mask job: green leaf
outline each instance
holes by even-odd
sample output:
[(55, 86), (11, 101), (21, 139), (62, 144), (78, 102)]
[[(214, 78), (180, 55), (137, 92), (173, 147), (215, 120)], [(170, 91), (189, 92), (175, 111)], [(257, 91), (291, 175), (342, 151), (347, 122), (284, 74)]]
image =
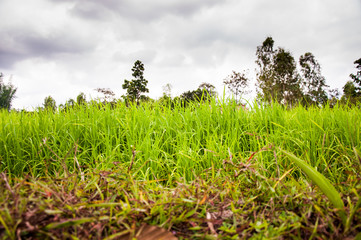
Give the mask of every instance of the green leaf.
[(291, 153), (288, 152), (281, 149), (279, 150), (289, 157), (299, 168), (301, 168), (304, 173), (316, 184), (327, 197), (331, 202), (334, 206), (335, 208), (339, 209), (339, 215), (344, 225), (346, 224), (347, 217), (344, 208), (344, 204), (340, 196), (340, 195), (334, 187), (328, 180), (326, 177), (325, 177), (315, 169), (304, 161), (297, 157)]
[(45, 229), (47, 230), (59, 228), (68, 227), (82, 224), (87, 222), (91, 222), (97, 220), (94, 218), (82, 218), (78, 219), (73, 219), (60, 222), (51, 223), (46, 226)]

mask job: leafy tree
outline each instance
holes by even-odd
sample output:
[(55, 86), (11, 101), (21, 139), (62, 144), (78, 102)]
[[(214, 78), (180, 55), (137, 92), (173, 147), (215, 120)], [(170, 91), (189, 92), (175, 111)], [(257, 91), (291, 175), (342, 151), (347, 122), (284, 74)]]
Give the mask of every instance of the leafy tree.
[(211, 84), (207, 83), (202, 83), (196, 90), (190, 91), (185, 92), (181, 94), (180, 98), (185, 106), (190, 102), (210, 101), (212, 98), (213, 97), (217, 96), (216, 95), (215, 87)]
[(338, 89), (336, 88), (334, 89), (332, 89), (328, 90), (329, 100), (329, 105), (331, 108), (335, 106), (339, 100), (340, 93)]
[(132, 67), (133, 74), (131, 75), (135, 78), (133, 80), (129, 81), (125, 79), (122, 88), (127, 90), (126, 96), (123, 96), (125, 99), (133, 102), (136, 101), (138, 105), (141, 99), (146, 99), (146, 96), (142, 95), (142, 93), (147, 93), (150, 91), (147, 87), (148, 80), (145, 79), (143, 75), (144, 69), (144, 65), (141, 61), (137, 60), (134, 64), (133, 69)]
[(6, 109), (9, 111), (10, 111), (12, 102), (15, 97), (15, 94), (17, 90), (11, 83), (7, 84), (6, 85), (3, 81), (3, 75), (4, 74), (0, 73), (0, 109)]
[(341, 102), (345, 104), (349, 104), (351, 105), (356, 104), (359, 99), (356, 86), (355, 86), (354, 82), (350, 80), (344, 85), (343, 90), (343, 95), (341, 99)]
[(50, 96), (49, 96), (44, 99), (44, 103), (43, 105), (44, 109), (54, 111), (56, 110), (56, 101)]
[(300, 85), (300, 80), (299, 76), (297, 72), (296, 63), (293, 57), (290, 52), (286, 51), (282, 48), (279, 48), (275, 56), (274, 63), (274, 69), (275, 89), (277, 93), (276, 96), (279, 101), (287, 105), (291, 105), (298, 101), (302, 98), (302, 91)]
[(206, 95), (205, 97), (216, 97), (217, 95), (217, 93), (215, 89), (215, 86), (209, 83), (203, 82), (204, 83), (200, 84), (198, 88), (202, 90)]
[(115, 93), (110, 89), (108, 88), (96, 88), (98, 89), (94, 89), (98, 92), (103, 94), (104, 96), (104, 103), (109, 102), (114, 102)]
[(296, 63), (291, 53), (282, 48), (275, 50), (273, 48), (274, 42), (271, 37), (267, 37), (262, 46), (258, 46), (256, 54), (257, 58), (256, 63), (259, 67), (259, 71), (257, 73), (257, 78), (258, 86), (260, 89), (259, 96), (266, 101), (271, 102), (272, 100), (276, 100), (281, 103), (291, 105), (301, 99), (302, 95), (302, 91), (300, 87), (300, 79), (296, 67)]
[(203, 92), (199, 87), (198, 89), (191, 91), (187, 91), (181, 94), (180, 98), (187, 102), (197, 101), (201, 101), (202, 100)]
[(71, 98), (70, 99), (66, 101), (65, 106), (65, 107), (69, 109), (74, 107), (76, 104), (75, 100)]
[(257, 58), (256, 63), (259, 67), (259, 70), (256, 75), (257, 76), (258, 88), (262, 91), (258, 91), (258, 96), (266, 101), (270, 102), (276, 97), (276, 93), (274, 87), (273, 60), (275, 55), (274, 46), (274, 41), (271, 37), (267, 37), (260, 47), (258, 45), (256, 53)]
[(350, 74), (350, 76), (353, 81), (355, 86), (355, 90), (358, 96), (361, 96), (361, 58), (360, 58), (353, 63), (358, 65), (356, 67), (358, 70), (356, 74)]
[(163, 88), (163, 95), (159, 100), (160, 103), (165, 106), (169, 106), (173, 107), (174, 104), (173, 103), (171, 95), (171, 90), (172, 88), (171, 84), (167, 83), (169, 84), (164, 85)]
[(343, 97), (344, 95), (345, 99), (349, 99), (354, 98), (357, 96), (356, 88), (354, 84), (354, 82), (350, 81), (349, 81), (344, 85), (343, 90)]
[(163, 96), (167, 96), (167, 97), (171, 98), (171, 95), (172, 85), (169, 83), (167, 84), (162, 87), (163, 89)]
[(341, 102), (351, 104), (355, 104), (361, 100), (361, 58), (360, 58), (353, 63), (358, 65), (356, 67), (358, 70), (356, 74), (350, 74), (350, 76), (351, 80), (350, 80), (344, 85), (343, 90), (343, 95), (341, 99)]
[(223, 82), (228, 88), (228, 89), (234, 96), (236, 101), (238, 100), (238, 96), (242, 96), (242, 94), (246, 94), (248, 92), (244, 89), (248, 86), (249, 80), (246, 76), (245, 72), (239, 73), (241, 72), (232, 71), (232, 74), (227, 77)]
[(76, 101), (78, 105), (84, 105), (86, 102), (86, 98), (85, 94), (81, 92), (77, 97)]
[(310, 104), (320, 104), (324, 105), (327, 102), (328, 98), (326, 90), (327, 86), (326, 84), (325, 77), (321, 73), (321, 69), (320, 65), (317, 61), (312, 53), (308, 52), (300, 57), (299, 61), (301, 68), (301, 72), (303, 76), (303, 83), (305, 87), (304, 99)]

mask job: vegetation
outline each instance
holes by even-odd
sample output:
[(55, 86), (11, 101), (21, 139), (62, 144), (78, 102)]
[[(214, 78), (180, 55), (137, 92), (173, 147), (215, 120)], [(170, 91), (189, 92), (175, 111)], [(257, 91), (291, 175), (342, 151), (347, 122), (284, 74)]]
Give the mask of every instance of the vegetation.
[(44, 103), (43, 106), (45, 110), (49, 110), (54, 111), (57, 109), (55, 98), (54, 100), (51, 96), (49, 96), (44, 99)]
[(231, 75), (230, 75), (225, 79), (224, 79), (223, 83), (227, 86), (229, 90), (233, 95), (236, 101), (240, 100), (239, 99), (238, 96), (242, 97), (242, 95), (247, 93), (248, 92), (244, 89), (248, 86), (249, 83), (249, 79), (246, 76), (245, 72), (239, 72), (233, 71)]
[[(17, 88), (0, 82), (0, 226), (0, 239), (199, 239), (361, 239), (361, 153), (360, 71), (351, 75), (343, 90), (343, 96), (339, 102), (337, 90), (329, 90), (321, 73), (321, 67), (312, 53), (308, 52), (299, 58), (300, 74), (292, 53), (282, 48), (275, 49), (273, 39), (269, 37), (257, 48), (257, 66), (258, 98), (245, 109), (238, 106), (249, 80), (244, 73), (234, 71), (223, 81), (235, 98), (230, 99), (218, 98), (214, 86), (204, 82), (195, 90), (186, 92), (172, 99), (170, 83), (165, 86), (163, 96), (153, 101), (143, 94), (149, 92), (142, 62), (137, 60), (132, 68), (134, 80), (124, 80), (123, 89), (128, 90), (121, 101), (112, 90), (105, 88), (95, 89), (105, 97), (87, 102), (84, 92), (58, 106), (51, 96), (45, 98), (43, 107), (32, 112), (20, 111), (9, 111)], [(361, 59), (354, 62), (361, 70)]]
[(15, 98), (15, 94), (17, 90), (18, 89), (11, 84), (12, 83), (6, 84), (3, 81), (3, 75), (4, 74), (0, 73), (0, 109), (5, 109), (9, 111), (10, 111), (11, 105), (12, 100)]
[(356, 86), (355, 86), (357, 94), (360, 95), (361, 95), (361, 58), (360, 58), (353, 63), (358, 65), (356, 66), (357, 70), (358, 70), (356, 74), (350, 74), (350, 76)]
[(203, 83), (195, 90), (191, 91), (187, 91), (181, 94), (180, 98), (178, 100), (176, 97), (175, 101), (177, 101), (181, 102), (182, 106), (186, 106), (190, 103), (199, 102), (199, 101), (208, 102), (215, 98), (217, 95), (215, 88), (212, 84), (207, 83)]
[(314, 104), (319, 105), (317, 104), (325, 105), (328, 100), (326, 89), (327, 87), (325, 77), (322, 76), (321, 71), (321, 66), (317, 61), (312, 53), (308, 52), (300, 57), (299, 62), (301, 66), (301, 71), (304, 79), (303, 83), (305, 86), (304, 100), (308, 104)]
[(137, 60), (134, 64), (133, 68), (132, 69), (133, 73), (132, 75), (135, 79), (131, 80), (133, 81), (124, 80), (124, 84), (122, 85), (123, 89), (127, 89), (127, 94), (123, 97), (128, 101), (132, 102), (136, 101), (138, 105), (140, 100), (142, 100), (146, 99), (146, 96), (142, 95), (142, 93), (146, 93), (150, 90), (146, 87), (148, 82), (149, 81), (144, 78), (144, 65), (141, 61)]
[(358, 70), (356, 74), (350, 74), (350, 76), (351, 80), (350, 80), (344, 85), (343, 90), (343, 95), (341, 99), (341, 101), (345, 104), (355, 105), (360, 102), (361, 98), (361, 58), (360, 58), (353, 63), (358, 65), (356, 67)]
[[(248, 111), (238, 109), (234, 102), (225, 100), (220, 102), (214, 100), (203, 103), (189, 103), (185, 109), (180, 103), (172, 108), (156, 103), (129, 104), (128, 108), (124, 102), (118, 102), (116, 106), (101, 103), (81, 105), (61, 111), (40, 111), (31, 113), (2, 111), (0, 115), (1, 155), (0, 236), (5, 239), (21, 237), (29, 239), (42, 238), (84, 238), (129, 239), (139, 233), (141, 228), (153, 230), (159, 233), (183, 239), (292, 238), (321, 238), (325, 239), (355, 237), (361, 229), (361, 180), (360, 144), (361, 114), (357, 108), (338, 105), (324, 108), (299, 106), (286, 110), (281, 104), (263, 105), (254, 104)], [(305, 171), (301, 166), (312, 166), (314, 170)]]

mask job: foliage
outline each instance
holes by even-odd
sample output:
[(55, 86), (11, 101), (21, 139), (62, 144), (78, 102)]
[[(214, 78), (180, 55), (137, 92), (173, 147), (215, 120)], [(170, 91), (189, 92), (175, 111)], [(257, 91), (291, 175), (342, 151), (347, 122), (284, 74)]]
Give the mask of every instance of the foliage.
[(189, 104), (187, 103), (196, 102), (200, 102), (205, 101), (209, 102), (210, 101), (214, 98), (216, 97), (216, 93), (215, 88), (212, 84), (207, 83), (203, 83), (195, 90), (191, 91), (187, 91), (181, 94), (180, 96), (183, 106), (187, 106)]
[(271, 37), (267, 37), (265, 41), (263, 42), (262, 46), (258, 46), (256, 53), (257, 58), (256, 63), (260, 68), (257, 73), (258, 91), (258, 96), (267, 102), (271, 102), (277, 96), (273, 88), (273, 69), (272, 69), (274, 54), (275, 53), (273, 49), (274, 45), (274, 41)]
[(353, 63), (357, 65), (356, 67), (357, 69), (358, 70), (356, 74), (350, 74), (350, 76), (353, 81), (355, 85), (355, 89), (357, 93), (358, 96), (361, 96), (361, 58), (360, 58)]
[(358, 99), (358, 95), (356, 89), (356, 87), (353, 81), (347, 81), (343, 88), (343, 95), (341, 99), (341, 101), (345, 104), (356, 104)]
[(215, 98), (217, 95), (217, 93), (215, 89), (215, 86), (209, 83), (203, 82), (203, 83), (199, 85), (198, 89), (199, 89), (203, 92), (204, 92), (206, 96), (210, 99), (211, 98)]
[[(67, 113), (47, 111), (28, 114), (24, 113), (0, 113), (0, 122), (9, 124), (0, 124), (0, 136), (7, 136), (0, 141), (1, 167), (13, 174), (20, 174), (24, 171), (30, 171), (35, 175), (42, 174), (45, 166), (43, 159), (52, 159), (52, 153), (40, 146), (45, 138), (49, 139), (48, 143), (57, 155), (67, 152), (67, 148), (77, 141), (82, 153), (78, 156), (85, 165), (91, 164), (108, 155), (107, 161), (117, 161), (128, 162), (128, 155), (132, 145), (137, 148), (140, 166), (148, 159), (153, 159), (149, 166), (154, 167), (154, 175), (150, 172), (145, 173), (150, 179), (164, 177), (170, 174), (171, 166), (178, 166), (172, 170), (180, 174), (191, 166), (197, 175), (218, 159), (198, 149), (208, 149), (215, 152), (222, 152), (227, 155), (228, 149), (241, 155), (256, 151), (262, 146), (272, 143), (302, 158), (306, 157), (318, 171), (334, 172), (335, 176), (326, 175), (333, 180), (342, 181), (343, 177), (337, 166), (343, 158), (352, 159), (354, 155), (353, 147), (361, 149), (360, 123), (361, 115), (359, 109), (336, 106), (331, 109), (327, 105), (321, 109), (296, 107), (286, 112), (279, 103), (271, 107), (254, 103), (247, 113), (241, 109), (239, 111), (226, 101), (220, 103), (213, 100), (204, 104), (196, 103), (189, 103), (189, 108), (183, 108), (178, 104), (171, 110), (155, 103), (143, 103), (139, 106), (125, 107), (125, 102), (118, 102), (115, 108), (101, 103), (86, 106), (80, 109), (76, 108), (70, 109)], [(262, 154), (257, 160), (266, 165), (274, 155)], [(186, 172), (184, 177), (187, 181), (193, 179), (193, 173)], [(51, 162), (52, 167), (58, 168), (56, 162)], [(169, 165), (168, 171), (162, 168)], [(348, 148), (341, 147), (339, 142)], [(190, 162), (188, 157), (194, 160)]]
[(103, 103), (114, 102), (115, 102), (115, 94), (111, 89), (107, 88), (96, 88), (98, 89), (94, 89), (98, 92), (103, 94), (104, 95), (103, 99)]
[(67, 100), (65, 104), (65, 106), (67, 109), (72, 108), (76, 106), (76, 101), (73, 99), (71, 98)]
[(318, 171), (308, 164), (294, 155), (286, 151), (281, 151), (290, 158), (298, 167), (302, 169), (302, 171), (306, 173), (308, 176), (322, 191), (339, 211), (339, 214), (342, 221), (345, 226), (346, 224), (346, 213), (344, 210), (344, 203), (343, 203), (340, 195), (332, 184), (321, 174)]
[(85, 94), (81, 92), (78, 96), (77, 95), (76, 101), (78, 105), (82, 105), (86, 104), (86, 98)]
[(305, 87), (304, 99), (308, 104), (325, 105), (327, 102), (328, 98), (326, 90), (327, 87), (325, 77), (321, 73), (321, 69), (320, 65), (312, 53), (308, 52), (301, 56), (300, 57), (299, 61), (301, 68), (301, 72), (303, 76), (303, 83)]
[(257, 58), (256, 62), (259, 67), (257, 74), (257, 79), (259, 90), (259, 97), (263, 99), (267, 102), (271, 102), (275, 100), (288, 106), (293, 105), (299, 101), (302, 97), (302, 91), (300, 87), (300, 83), (301, 81), (297, 72), (295, 61), (291, 53), (282, 48), (275, 50), (273, 49), (274, 42), (271, 37), (267, 37), (262, 46), (258, 46), (256, 53)]
[(163, 87), (163, 95), (162, 97), (158, 99), (158, 101), (160, 104), (161, 105), (173, 108), (174, 106), (174, 100), (172, 99), (171, 92), (172, 87), (169, 83), (164, 86)]
[(343, 95), (341, 99), (341, 101), (345, 104), (354, 105), (358, 104), (361, 100), (361, 58), (360, 58), (353, 63), (358, 65), (356, 67), (358, 70), (356, 74), (350, 74), (350, 77), (352, 80), (347, 81), (343, 88)]
[(139, 105), (139, 101), (143, 99), (143, 100), (147, 99), (146, 96), (142, 95), (142, 93), (148, 93), (149, 89), (147, 88), (148, 80), (145, 79), (143, 75), (144, 75), (144, 65), (141, 61), (137, 60), (134, 64), (133, 68), (132, 69), (132, 75), (134, 78), (133, 80), (129, 81), (125, 79), (123, 86), (122, 84), (123, 89), (126, 89), (127, 91), (126, 95), (123, 97), (127, 100), (132, 102), (136, 101)]
[(9, 111), (10, 111), (12, 102), (15, 97), (15, 94), (17, 90), (18, 89), (11, 84), (12, 83), (6, 84), (3, 81), (3, 75), (4, 74), (0, 73), (0, 109), (5, 109)]
[(167, 96), (167, 97), (171, 98), (171, 95), (172, 85), (168, 83), (168, 85), (167, 83), (164, 87), (163, 85), (163, 96)]
[[(172, 109), (151, 102), (127, 106), (122, 102), (115, 108), (103, 103), (86, 105), (82, 108), (71, 108), (66, 113), (58, 111), (22, 112), (0, 112), (0, 157), (0, 239), (129, 239), (139, 233), (142, 226), (157, 226), (158, 233), (172, 233), (179, 239), (354, 239), (361, 230), (360, 200), (361, 144), (360, 128), (361, 114), (358, 108), (336, 105), (331, 109), (327, 105), (322, 108), (297, 106), (287, 111), (281, 104), (263, 105), (255, 103), (248, 112), (234, 109), (233, 102), (213, 100), (204, 104), (190, 102), (187, 108), (177, 105)], [(342, 224), (342, 218), (324, 193), (324, 189), (314, 186), (292, 160), (279, 149), (285, 150), (314, 168), (332, 183), (345, 206), (346, 224)]]
[(48, 110), (55, 111), (56, 109), (57, 108), (55, 99), (50, 96), (49, 96), (45, 98), (44, 101), (43, 105), (44, 109)]
[(181, 94), (180, 97), (182, 100), (189, 103), (189, 102), (193, 102), (198, 101), (198, 102), (202, 100), (203, 92), (199, 87), (198, 89), (191, 91), (187, 91)]
[(228, 88), (230, 92), (234, 95), (236, 101), (238, 100), (238, 96), (242, 97), (242, 95), (247, 93), (248, 92), (244, 89), (248, 86), (249, 80), (246, 75), (245, 72), (239, 72), (233, 71), (232, 74), (227, 77), (223, 82)]

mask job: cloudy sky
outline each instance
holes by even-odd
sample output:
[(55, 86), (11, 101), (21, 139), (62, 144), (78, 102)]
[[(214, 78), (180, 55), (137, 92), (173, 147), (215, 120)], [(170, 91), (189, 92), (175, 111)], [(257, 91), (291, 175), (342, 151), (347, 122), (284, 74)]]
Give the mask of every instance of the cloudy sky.
[[(256, 49), (270, 35), (275, 41), (275, 45), (290, 51), (296, 59), (306, 52), (312, 52), (321, 65), (323, 74), (331, 87), (342, 89), (350, 73), (357, 72), (352, 62), (361, 57), (361, 0), (273, 0), (76, 0), (0, 0), (0, 70), (5, 76), (5, 82), (11, 81), (18, 89), (13, 105), (14, 108), (30, 108), (42, 105), (45, 97), (51, 95), (60, 104), (84, 91), (88, 99), (98, 97), (95, 88), (111, 88), (119, 97), (126, 92), (121, 87), (125, 79), (131, 80), (131, 68), (136, 60), (141, 60), (145, 66), (145, 78), (149, 80), (150, 97), (159, 98), (163, 93), (162, 87), (168, 83), (172, 84), (172, 95), (176, 96), (185, 91), (196, 89), (203, 81), (213, 84), (219, 92), (223, 92), (223, 79), (233, 71), (249, 70), (249, 76), (255, 82), (255, 55)], [(255, 83), (250, 86), (255, 93)]]

